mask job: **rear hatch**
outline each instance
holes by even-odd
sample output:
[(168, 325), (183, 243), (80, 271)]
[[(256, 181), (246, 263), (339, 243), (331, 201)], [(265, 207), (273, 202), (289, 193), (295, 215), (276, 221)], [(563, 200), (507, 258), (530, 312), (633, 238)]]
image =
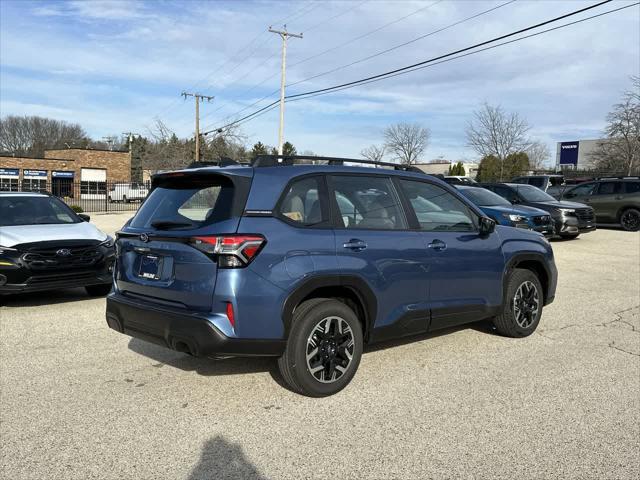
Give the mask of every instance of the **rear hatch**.
[(123, 295), (173, 307), (201, 311), (207, 311), (211, 309), (217, 274), (216, 258), (194, 247), (193, 238), (233, 233), (237, 231), (251, 183), (252, 169), (238, 167), (219, 169), (214, 168), (164, 173), (154, 177), (151, 192), (134, 217), (118, 234), (117, 249), (116, 285)]

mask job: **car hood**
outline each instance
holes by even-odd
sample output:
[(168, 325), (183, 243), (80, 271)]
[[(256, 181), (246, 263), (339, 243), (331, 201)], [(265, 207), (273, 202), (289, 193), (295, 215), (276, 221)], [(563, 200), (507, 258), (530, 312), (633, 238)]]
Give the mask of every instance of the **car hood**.
[(102, 241), (106, 239), (107, 235), (91, 224), (87, 222), (81, 222), (74, 224), (36, 225), (6, 226), (0, 227), (0, 246), (11, 247), (25, 243), (45, 241), (68, 240), (95, 240)]
[(526, 216), (546, 215), (549, 213), (541, 209), (523, 205), (513, 205), (511, 206), (484, 206), (480, 208), (484, 209), (489, 210), (496, 212)]
[(581, 203), (564, 201), (549, 201), (545, 202), (527, 202), (527, 205), (530, 206), (546, 210), (555, 209), (559, 208), (568, 209), (589, 208), (589, 206)]

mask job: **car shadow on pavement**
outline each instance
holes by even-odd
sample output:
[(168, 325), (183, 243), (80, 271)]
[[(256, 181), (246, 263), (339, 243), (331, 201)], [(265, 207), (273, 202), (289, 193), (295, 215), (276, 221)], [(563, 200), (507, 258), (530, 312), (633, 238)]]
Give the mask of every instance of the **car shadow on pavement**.
[(171, 366), (186, 371), (193, 371), (204, 376), (215, 376), (265, 372), (270, 372), (277, 368), (275, 358), (269, 357), (239, 357), (219, 359), (194, 357), (188, 354), (174, 351), (164, 347), (135, 338), (131, 338), (128, 345), (130, 350), (158, 362), (155, 366), (159, 367), (165, 365)]
[(74, 289), (55, 290), (38, 292), (14, 294), (5, 296), (0, 296), (0, 306), (12, 308), (21, 307), (25, 307), (44, 306), (100, 298), (104, 299), (104, 297), (97, 297), (89, 296), (83, 288), (72, 288)]
[(221, 436), (216, 436), (206, 442), (203, 448), (199, 462), (192, 471), (186, 480), (267, 480), (246, 457), (240, 445), (231, 443), (227, 441)]

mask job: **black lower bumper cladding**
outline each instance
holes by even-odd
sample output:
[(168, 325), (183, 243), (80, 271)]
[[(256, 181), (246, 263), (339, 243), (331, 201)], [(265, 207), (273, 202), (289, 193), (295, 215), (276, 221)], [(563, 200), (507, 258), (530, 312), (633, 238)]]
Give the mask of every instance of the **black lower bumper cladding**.
[(107, 298), (106, 320), (109, 327), (121, 333), (198, 357), (233, 356), (281, 356), (286, 345), (284, 340), (242, 339), (228, 337), (213, 325), (206, 317), (185, 311), (180, 312), (154, 307), (131, 300), (118, 293), (111, 293)]

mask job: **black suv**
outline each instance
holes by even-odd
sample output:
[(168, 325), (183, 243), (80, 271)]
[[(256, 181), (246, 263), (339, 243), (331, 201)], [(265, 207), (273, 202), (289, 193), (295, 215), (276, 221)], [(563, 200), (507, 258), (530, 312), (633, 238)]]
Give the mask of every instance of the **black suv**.
[(498, 194), (512, 203), (538, 208), (549, 212), (554, 222), (555, 234), (565, 238), (575, 238), (581, 233), (586, 233), (596, 229), (594, 209), (584, 204), (557, 200), (538, 188), (527, 184), (503, 183), (487, 183), (482, 186)]
[(597, 221), (601, 223), (613, 223), (620, 224), (626, 231), (640, 231), (640, 177), (624, 177), (620, 178), (605, 178), (595, 181), (581, 184), (566, 190), (560, 199), (587, 203), (594, 209)]

